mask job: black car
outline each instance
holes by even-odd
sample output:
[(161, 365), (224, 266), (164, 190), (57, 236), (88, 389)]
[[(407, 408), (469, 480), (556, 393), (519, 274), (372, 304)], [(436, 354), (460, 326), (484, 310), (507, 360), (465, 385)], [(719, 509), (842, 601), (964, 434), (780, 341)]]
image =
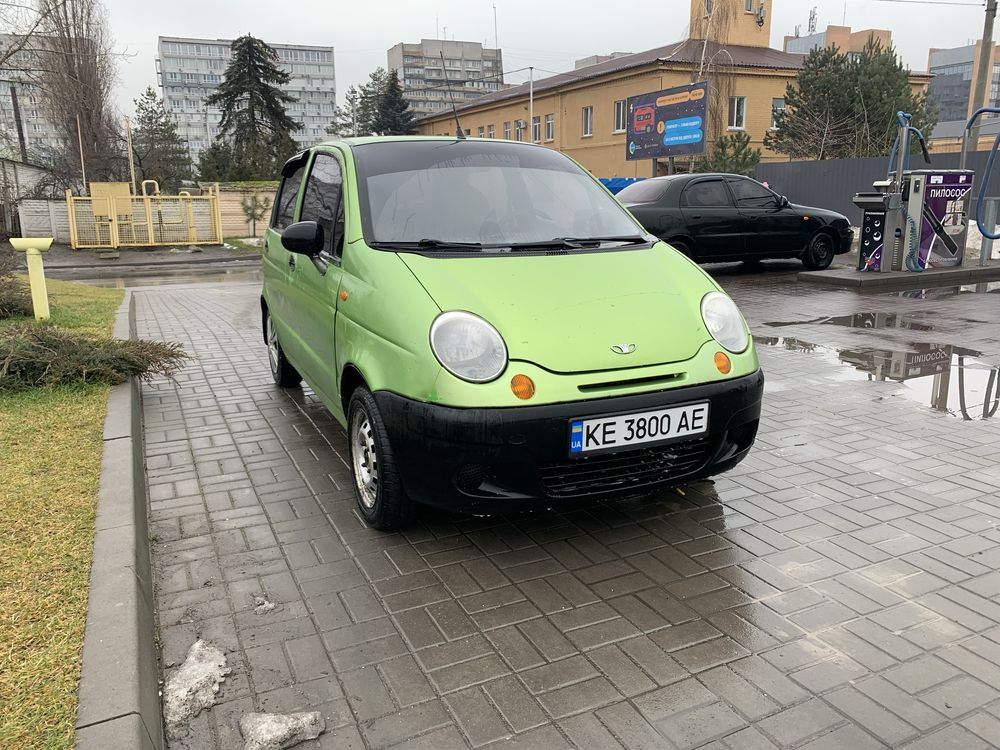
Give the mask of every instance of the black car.
[(634, 183), (618, 193), (617, 197), (646, 229), (699, 263), (738, 261), (754, 263), (767, 258), (801, 258), (807, 269), (820, 270), (828, 267), (836, 254), (847, 253), (851, 248), (853, 232), (847, 217), (832, 211), (792, 204), (760, 183), (746, 177), (730, 174), (690, 174), (651, 178)]

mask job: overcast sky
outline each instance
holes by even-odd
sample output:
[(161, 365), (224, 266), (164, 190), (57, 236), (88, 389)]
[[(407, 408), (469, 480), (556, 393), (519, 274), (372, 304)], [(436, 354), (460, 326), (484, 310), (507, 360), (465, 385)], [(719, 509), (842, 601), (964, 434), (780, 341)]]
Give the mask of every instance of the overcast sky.
[[(335, 49), (338, 104), (346, 87), (361, 82), (374, 67), (386, 65), (386, 49), (401, 41), (413, 42), (437, 36), (494, 44), (493, 0), (381, 0), (349, 3), (342, 0), (240, 0), (175, 0), (163, 3), (105, 0), (118, 49), (129, 56), (120, 63), (119, 105), (125, 113), (133, 111), (132, 100), (148, 85), (154, 85), (157, 35), (228, 39), (248, 32), (269, 42), (332, 45)], [(614, 51), (636, 52), (686, 38), (690, 0), (629, 0), (623, 3), (561, 0), (496, 0), (498, 34), (506, 72), (534, 65), (537, 77), (572, 68), (574, 59)], [(889, 28), (893, 33), (893, 40), (905, 63), (914, 69), (926, 69), (928, 48), (965, 45), (982, 34), (983, 10), (981, 3), (965, 0), (965, 5), (907, 4), (882, 0), (846, 0), (846, 24), (855, 28)], [(792, 33), (798, 23), (805, 34), (810, 8), (817, 6), (819, 29), (844, 22), (845, 0), (773, 0), (771, 47), (780, 48), (783, 35)], [(516, 84), (527, 79), (527, 72), (510, 73), (505, 80)]]

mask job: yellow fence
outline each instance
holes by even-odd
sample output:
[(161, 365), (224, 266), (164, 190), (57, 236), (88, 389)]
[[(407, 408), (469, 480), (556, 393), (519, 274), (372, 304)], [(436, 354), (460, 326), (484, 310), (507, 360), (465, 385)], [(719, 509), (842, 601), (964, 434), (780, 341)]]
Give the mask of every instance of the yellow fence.
[[(147, 194), (147, 183), (143, 183), (143, 195), (133, 197), (126, 183), (117, 184), (91, 185), (91, 197), (76, 197), (67, 192), (67, 204), (72, 248), (109, 248), (182, 244), (220, 244), (223, 238), (217, 188), (210, 188), (202, 195), (192, 195), (182, 192), (178, 195), (160, 195), (155, 182), (149, 181), (154, 187), (151, 194)], [(119, 185), (125, 185), (124, 193)]]

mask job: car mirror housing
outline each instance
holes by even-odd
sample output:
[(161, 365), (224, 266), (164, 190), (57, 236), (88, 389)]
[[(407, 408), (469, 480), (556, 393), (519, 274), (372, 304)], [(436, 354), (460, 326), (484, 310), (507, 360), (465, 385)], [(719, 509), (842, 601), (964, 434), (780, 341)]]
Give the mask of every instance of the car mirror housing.
[(780, 196), (778, 201), (779, 207), (783, 208), (789, 206), (789, 200), (785, 195)]
[(292, 224), (283, 230), (281, 236), (281, 243), (290, 252), (313, 257), (319, 254), (324, 244), (324, 230), (316, 221), (302, 221)]

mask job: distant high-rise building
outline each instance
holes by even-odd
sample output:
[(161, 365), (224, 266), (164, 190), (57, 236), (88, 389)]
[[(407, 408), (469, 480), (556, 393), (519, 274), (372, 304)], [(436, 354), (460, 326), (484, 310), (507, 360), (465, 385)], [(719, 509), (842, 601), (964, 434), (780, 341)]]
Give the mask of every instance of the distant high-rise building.
[(785, 36), (783, 48), (785, 52), (807, 54), (813, 50), (836, 46), (840, 52), (850, 55), (860, 54), (871, 39), (880, 42), (883, 48), (888, 48), (892, 42), (891, 31), (882, 29), (867, 29), (856, 31), (847, 26), (828, 25), (826, 30), (809, 34), (805, 36)]
[[(0, 156), (21, 159), (14, 110), (14, 97), (16, 96), (29, 161), (44, 162), (48, 154), (60, 146), (61, 137), (54, 123), (50, 120), (44, 104), (44, 95), (37, 83), (41, 65), (38, 52), (39, 47), (44, 48), (44, 37), (36, 38), (33, 47), (21, 50), (11, 55), (0, 69)], [(18, 41), (15, 36), (0, 33), (0, 51)], [(15, 89), (13, 97), (11, 89)]]
[(630, 52), (613, 52), (606, 55), (592, 55), (575, 61), (574, 65), (574, 69), (579, 69), (604, 62), (633, 54)]
[[(387, 51), (388, 68), (397, 70), (405, 97), (415, 113), (431, 113), (451, 106), (448, 89), (449, 85), (457, 105), (503, 88), (502, 50), (487, 48), (476, 42), (423, 39), (419, 44), (399, 43)], [(444, 66), (442, 69), (442, 53), (444, 58)]]
[[(158, 40), (157, 72), (166, 108), (177, 121), (179, 135), (187, 142), (193, 161), (219, 134), (220, 109), (206, 106), (205, 100), (221, 83), (231, 56), (231, 40), (170, 37), (160, 36)], [(278, 54), (279, 66), (290, 75), (290, 81), (280, 88), (298, 100), (285, 106), (290, 116), (304, 126), (291, 136), (303, 147), (324, 140), (326, 128), (334, 118), (336, 98), (334, 47), (284, 44), (269, 44)]]

